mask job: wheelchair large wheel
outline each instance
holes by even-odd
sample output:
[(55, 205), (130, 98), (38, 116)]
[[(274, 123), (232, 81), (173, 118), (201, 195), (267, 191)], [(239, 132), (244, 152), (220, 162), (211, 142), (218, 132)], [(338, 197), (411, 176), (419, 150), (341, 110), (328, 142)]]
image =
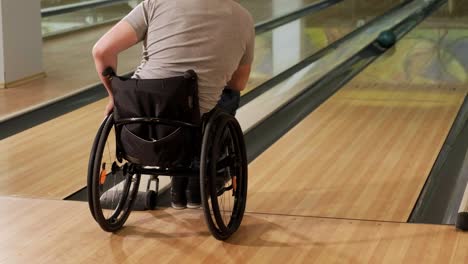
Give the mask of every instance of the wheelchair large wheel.
[(202, 145), (200, 171), (200, 177), (201, 195), (205, 218), (207, 224), (210, 231), (214, 237), (220, 240), (224, 240), (228, 238), (237, 230), (241, 223), (245, 210), (247, 194), (247, 163), (245, 146), (242, 131), (236, 119), (232, 116), (224, 112), (216, 111), (210, 118), (205, 128)]
[(88, 172), (88, 193), (89, 205), (92, 212), (93, 216), (103, 230), (110, 232), (117, 231), (122, 227), (129, 215), (137, 194), (140, 179), (140, 175), (134, 173), (133, 166), (126, 161), (121, 159), (119, 161), (116, 156), (116, 138), (113, 118), (111, 113), (104, 121), (97, 133), (90, 157)]

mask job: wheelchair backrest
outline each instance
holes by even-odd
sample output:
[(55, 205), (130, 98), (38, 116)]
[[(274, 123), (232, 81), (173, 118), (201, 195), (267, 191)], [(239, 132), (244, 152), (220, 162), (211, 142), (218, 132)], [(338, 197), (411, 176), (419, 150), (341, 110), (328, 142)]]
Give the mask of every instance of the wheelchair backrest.
[[(157, 118), (184, 122), (198, 125), (200, 121), (200, 112), (199, 107), (197, 77), (194, 71), (188, 71), (182, 76), (160, 79), (131, 79), (114, 76), (111, 82), (114, 98), (114, 118), (117, 124), (121, 119), (136, 118)], [(198, 140), (196, 135), (198, 131), (188, 127), (176, 127), (165, 124), (146, 123), (142, 122), (116, 126), (117, 148), (126, 159), (134, 163), (151, 166), (169, 167), (186, 166), (192, 159), (195, 151), (194, 144)]]

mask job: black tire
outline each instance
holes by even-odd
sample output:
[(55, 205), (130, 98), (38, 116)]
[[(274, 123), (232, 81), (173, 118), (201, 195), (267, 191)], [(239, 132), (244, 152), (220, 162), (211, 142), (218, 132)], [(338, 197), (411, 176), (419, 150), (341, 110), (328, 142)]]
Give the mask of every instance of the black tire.
[(92, 201), (92, 191), (91, 191), (93, 175), (94, 161), (95, 159), (97, 146), (102, 133), (102, 131), (107, 119), (104, 119), (100, 126), (99, 127), (97, 132), (91, 149), (90, 156), (88, 164), (87, 179), (87, 193), (89, 208), (93, 217), (94, 218), (95, 218), (94, 211), (94, 204)]
[(119, 230), (123, 225), (127, 219), (130, 213), (138, 191), (138, 187), (140, 179), (140, 175), (136, 174), (132, 174), (132, 165), (124, 161), (120, 163), (115, 156), (115, 144), (114, 121), (111, 113), (104, 121), (101, 132), (96, 138), (98, 138), (94, 153), (91, 154), (92, 160), (90, 158), (90, 166), (92, 166), (91, 177), (88, 176), (88, 190), (91, 194), (89, 204), (93, 209), (95, 219), (104, 231), (113, 232)]
[[(200, 177), (201, 195), (205, 218), (207, 224), (210, 231), (214, 237), (220, 240), (224, 240), (230, 237), (239, 227), (242, 221), (245, 209), (247, 196), (247, 183), (248, 179), (246, 151), (242, 131), (236, 119), (232, 116), (220, 111), (213, 113), (206, 125), (203, 137), (201, 156)], [(232, 194), (232, 206), (228, 210), (225, 203), (226, 194), (228, 197)]]
[(150, 190), (146, 192), (146, 199), (145, 206), (147, 210), (153, 210), (156, 208), (157, 204), (157, 194), (155, 191), (151, 190)]

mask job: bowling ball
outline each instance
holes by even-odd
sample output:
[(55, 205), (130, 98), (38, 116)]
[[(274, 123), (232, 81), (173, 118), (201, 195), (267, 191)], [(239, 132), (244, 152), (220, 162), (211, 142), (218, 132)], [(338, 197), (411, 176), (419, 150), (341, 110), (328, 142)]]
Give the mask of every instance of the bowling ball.
[(396, 35), (391, 31), (387, 31), (389, 30), (381, 32), (377, 38), (377, 41), (380, 46), (386, 49), (390, 48), (391, 47), (394, 45), (397, 39), (396, 40)]

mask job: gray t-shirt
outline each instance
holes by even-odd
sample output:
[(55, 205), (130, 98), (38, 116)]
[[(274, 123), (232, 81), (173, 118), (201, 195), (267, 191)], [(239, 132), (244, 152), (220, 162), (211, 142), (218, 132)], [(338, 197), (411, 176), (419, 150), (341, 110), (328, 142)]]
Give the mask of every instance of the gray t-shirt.
[(135, 30), (139, 39), (143, 41), (143, 58), (133, 77), (140, 79), (165, 78), (177, 76), (190, 69), (194, 70), (198, 75), (200, 106), (202, 113), (208, 112), (217, 104), (223, 89), (239, 65), (251, 64), (253, 59), (255, 33), (253, 20), (250, 14), (234, 0), (145, 0), (137, 6), (124, 18)]

